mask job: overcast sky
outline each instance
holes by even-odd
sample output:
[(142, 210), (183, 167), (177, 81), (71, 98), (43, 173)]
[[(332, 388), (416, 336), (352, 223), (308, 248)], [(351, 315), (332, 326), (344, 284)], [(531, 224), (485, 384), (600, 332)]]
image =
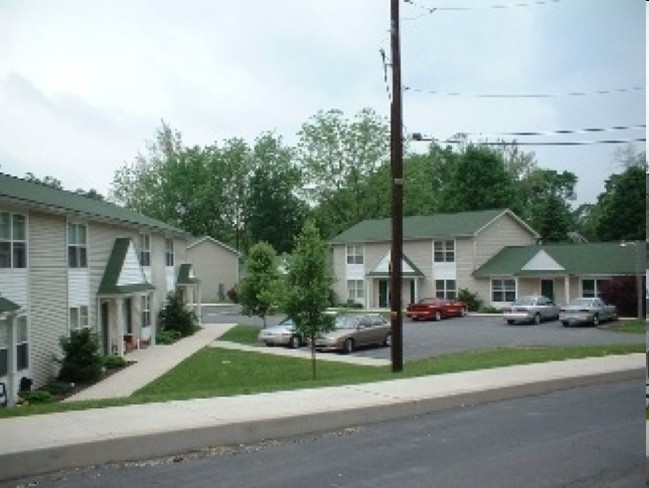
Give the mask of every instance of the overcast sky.
[[(388, 117), (389, 106), (380, 48), (389, 56), (389, 0), (91, 0), (1, 0), (0, 13), (0, 171), (22, 177), (28, 172), (58, 178), (66, 189), (93, 188), (107, 195), (115, 170), (134, 159), (163, 119), (182, 133), (185, 145), (204, 144), (240, 136), (251, 142), (264, 131), (274, 131), (292, 145), (302, 124), (319, 110), (342, 109), (349, 118), (366, 106)], [(402, 68), (404, 128), (443, 140), (459, 132), (481, 134), (493, 141), (505, 132), (573, 130), (645, 125), (646, 35), (647, 7), (639, 0), (416, 0), (401, 3)], [(597, 145), (570, 147), (527, 146), (542, 167), (571, 171), (578, 175), (578, 201), (594, 202), (611, 173), (619, 171), (614, 155), (617, 145)], [(645, 138), (645, 128), (517, 139), (521, 141), (542, 142)], [(549, 95), (535, 98), (483, 97), (487, 95)]]

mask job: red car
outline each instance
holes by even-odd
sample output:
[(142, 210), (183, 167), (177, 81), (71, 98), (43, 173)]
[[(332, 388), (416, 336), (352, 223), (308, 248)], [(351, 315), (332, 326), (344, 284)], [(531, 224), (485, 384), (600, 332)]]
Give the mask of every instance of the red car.
[(424, 298), (415, 304), (409, 304), (406, 309), (406, 315), (413, 320), (433, 320), (438, 321), (444, 318), (465, 316), (467, 312), (467, 307), (465, 303), (457, 300), (452, 300), (437, 298)]

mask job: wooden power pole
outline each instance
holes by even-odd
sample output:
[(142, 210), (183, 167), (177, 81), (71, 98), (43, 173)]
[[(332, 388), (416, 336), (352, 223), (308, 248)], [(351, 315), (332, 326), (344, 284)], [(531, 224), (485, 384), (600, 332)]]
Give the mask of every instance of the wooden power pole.
[(401, 372), (403, 368), (402, 271), (403, 237), (403, 170), (402, 109), (401, 72), (399, 22), (399, 0), (391, 0), (391, 42), (392, 76), (391, 124), (391, 163), (392, 215), (392, 229), (390, 301), (391, 311), (391, 331), (392, 335), (391, 350), (392, 372)]

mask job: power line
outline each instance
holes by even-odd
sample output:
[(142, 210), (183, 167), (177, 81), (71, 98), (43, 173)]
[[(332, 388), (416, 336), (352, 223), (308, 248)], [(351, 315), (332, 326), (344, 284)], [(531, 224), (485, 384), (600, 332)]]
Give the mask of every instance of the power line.
[(577, 91), (561, 93), (520, 93), (516, 94), (498, 93), (480, 93), (452, 92), (433, 90), (428, 90), (407, 86), (403, 87), (404, 92), (409, 91), (434, 95), (438, 95), (458, 97), (491, 98), (547, 98), (570, 97), (578, 96), (607, 95), (643, 91), (646, 89), (642, 86), (637, 86), (608, 89), (604, 89), (592, 91)]
[[(570, 134), (574, 134), (597, 133), (618, 131), (642, 129), (647, 127), (643, 124), (637, 124), (639, 125), (621, 126), (615, 126), (604, 128), (598, 127), (578, 129), (567, 129), (538, 131), (519, 131), (495, 133), (489, 134), (493, 136), (518, 136), (522, 137), (562, 135)], [(468, 136), (479, 136), (486, 137), (487, 135), (483, 133), (472, 133), (462, 133)]]
[(432, 7), (418, 3), (413, 0), (403, 0), (404, 2), (423, 11), (423, 13), (417, 17), (405, 18), (402, 20), (415, 20), (424, 16), (432, 14), (437, 11), (453, 11), (457, 12), (464, 11), (489, 10), (494, 9), (502, 9), (528, 7), (536, 7), (546, 5), (559, 3), (562, 0), (540, 0), (532, 2), (522, 2), (507, 4), (498, 4), (483, 6), (477, 6), (465, 7), (461, 6), (447, 7)]
[[(611, 145), (626, 144), (634, 142), (645, 142), (646, 138), (637, 138), (635, 139), (616, 139), (606, 140), (584, 141), (542, 141), (538, 142), (500, 141), (484, 141), (476, 142), (477, 145), (494, 146), (505, 146), (509, 145), (524, 146), (578, 146), (601, 145)], [(470, 142), (465, 139), (454, 139), (440, 140), (435, 138), (424, 136), (418, 132), (411, 135), (413, 141), (420, 142), (434, 142), (444, 144), (466, 144)]]

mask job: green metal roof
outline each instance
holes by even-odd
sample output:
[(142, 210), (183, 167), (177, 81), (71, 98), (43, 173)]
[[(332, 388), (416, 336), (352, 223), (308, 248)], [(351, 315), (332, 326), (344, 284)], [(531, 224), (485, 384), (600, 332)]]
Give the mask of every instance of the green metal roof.
[(195, 277), (191, 276), (191, 264), (181, 264), (179, 270), (177, 282), (177, 285), (187, 285), (196, 284), (200, 283), (200, 279)]
[(140, 283), (136, 283), (125, 285), (117, 285), (131, 240), (128, 238), (118, 238), (116, 239), (103, 275), (98, 292), (99, 295), (126, 295), (139, 292), (144, 292), (156, 289), (155, 287), (146, 281), (143, 275), (143, 281)]
[[(526, 228), (533, 236), (538, 234), (508, 209), (496, 209), (479, 211), (406, 217), (403, 220), (403, 240), (463, 237), (474, 236), (490, 223), (503, 214), (508, 214)], [(391, 240), (391, 218), (376, 220), (365, 220), (338, 235), (332, 239), (331, 244), (351, 244), (373, 242), (383, 242)]]
[[(633, 274), (640, 269), (644, 271), (646, 264), (644, 242), (640, 241), (636, 243), (623, 246), (617, 242), (576, 244), (539, 245), (504, 248), (472, 274), (477, 277), (502, 276), (567, 275), (602, 275)], [(546, 270), (539, 268), (524, 269), (527, 263), (542, 250), (565, 270), (552, 269)]]
[(0, 173), (0, 201), (5, 199), (33, 208), (41, 209), (45, 208), (56, 213), (73, 214), (89, 218), (139, 226), (144, 226), (180, 235), (187, 235), (183, 231), (158, 220), (147, 217), (109, 202), (95, 199), (72, 192), (51, 187), (40, 183), (32, 182), (5, 174)]
[(12, 312), (14, 312), (20, 309), (20, 305), (19, 305), (15, 303), (10, 300), (0, 296), (0, 314)]

